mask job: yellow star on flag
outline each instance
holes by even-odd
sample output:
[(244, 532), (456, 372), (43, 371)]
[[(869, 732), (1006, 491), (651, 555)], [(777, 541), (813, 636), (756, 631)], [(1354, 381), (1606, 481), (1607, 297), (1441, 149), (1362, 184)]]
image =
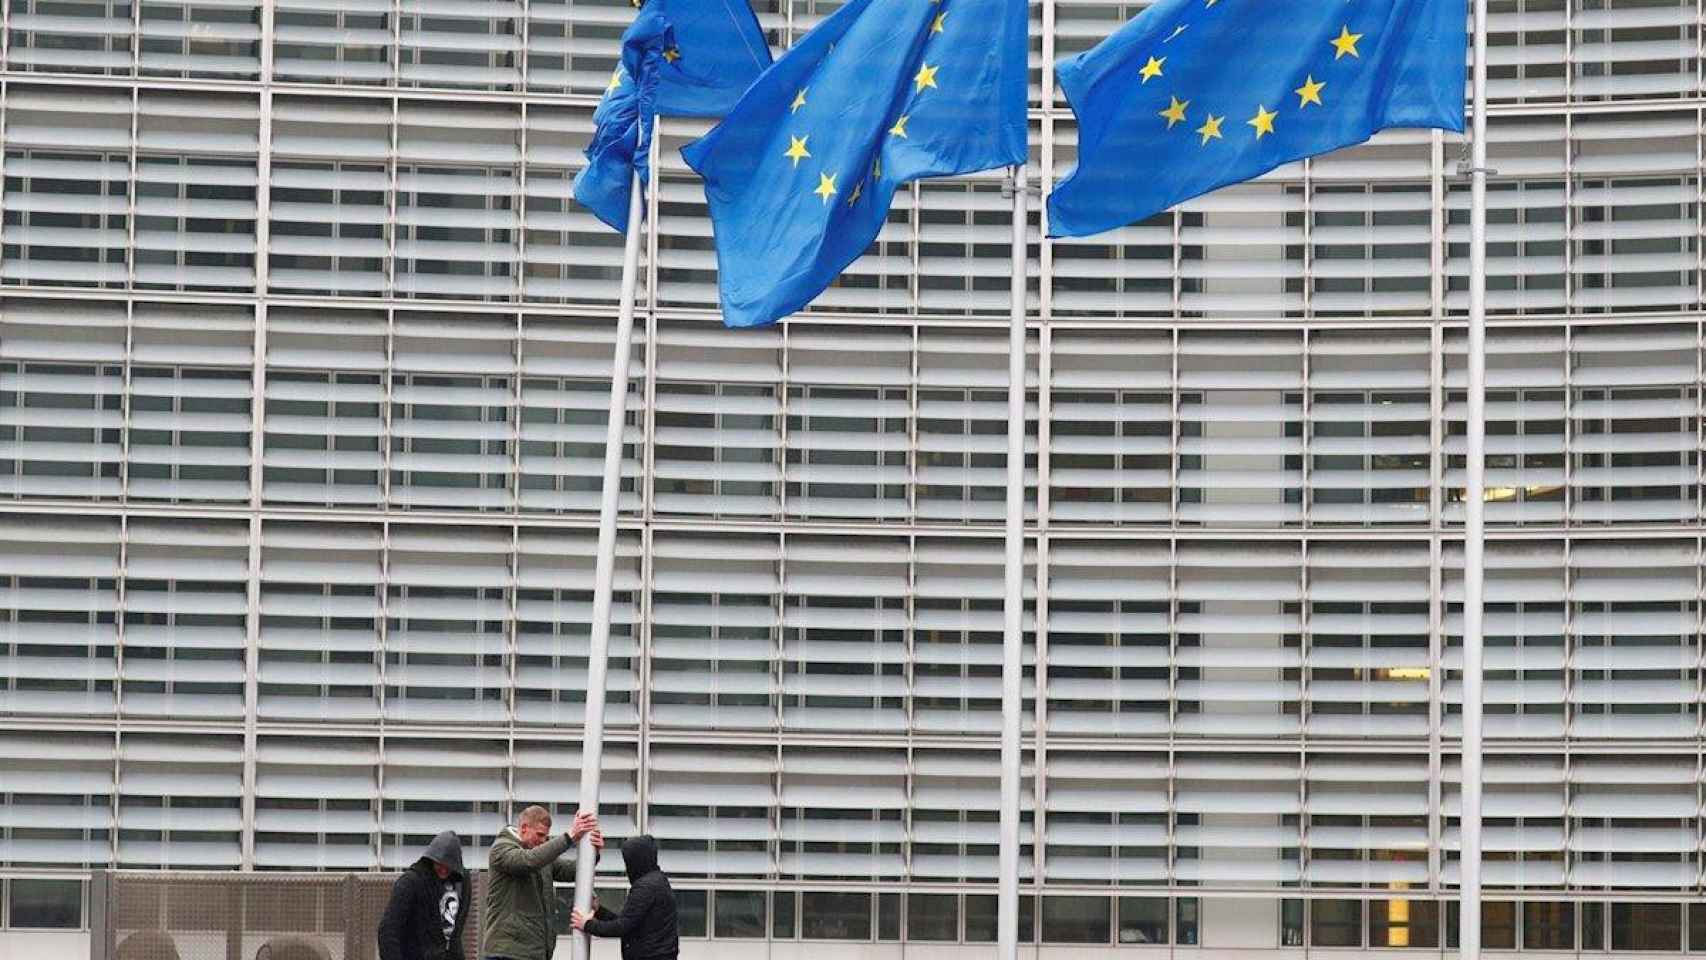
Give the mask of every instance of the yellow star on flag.
[(820, 182), (813, 192), (821, 197), (823, 203), (827, 204), (830, 198), (838, 193), (835, 181), (835, 175), (820, 173)]
[(607, 88), (607, 92), (617, 89), (621, 85), (622, 75), (622, 69), (619, 65), (612, 72)]
[(1167, 125), (1169, 129), (1177, 123), (1186, 119), (1186, 110), (1190, 101), (1181, 101), (1174, 97), (1170, 96), (1171, 106), (1157, 113), (1168, 120)]
[(797, 92), (795, 97), (790, 105), (790, 113), (797, 112), (798, 109), (806, 104), (806, 92), (808, 88), (802, 87)]
[(1274, 120), (1277, 116), (1277, 112), (1267, 111), (1264, 105), (1259, 105), (1257, 113), (1254, 117), (1246, 122), (1255, 129), (1258, 141), (1264, 135), (1274, 132)]
[(897, 137), (906, 138), (907, 136), (906, 125), (909, 120), (909, 115), (901, 115), (887, 133)]
[(1306, 80), (1304, 85), (1294, 90), (1300, 97), (1300, 109), (1311, 103), (1323, 105), (1319, 92), (1328, 84), (1314, 81), (1312, 75), (1306, 76)]
[(851, 207), (855, 205), (859, 199), (862, 193), (862, 182), (856, 182), (847, 202), (848, 206)]
[(879, 156), (873, 159), (872, 175), (873, 179), (880, 179), (882, 175), (881, 161)]
[(668, 62), (673, 64), (682, 57), (677, 47), (668, 47), (663, 52), (663, 56)]
[(1211, 138), (1223, 138), (1220, 128), (1225, 116), (1218, 117), (1210, 114), (1203, 125), (1195, 130), (1202, 136), (1201, 145), (1205, 145)]
[(937, 87), (936, 76), (939, 66), (932, 66), (923, 64), (915, 77), (915, 92), (919, 92), (928, 87)]
[(1151, 78), (1163, 75), (1162, 66), (1166, 59), (1165, 57), (1159, 58), (1149, 57), (1147, 63), (1140, 71), (1140, 75), (1144, 84)]
[(1364, 34), (1350, 34), (1347, 25), (1342, 25), (1340, 35), (1330, 41), (1335, 48), (1335, 60), (1339, 59), (1346, 54), (1360, 58), (1355, 44), (1362, 38)]
[(790, 135), (790, 145), (783, 155), (793, 161), (793, 165), (796, 169), (800, 160), (811, 156), (805, 144), (809, 138), (809, 134), (804, 137), (795, 137)]
[(949, 12), (944, 11), (936, 16), (929, 30), (933, 33), (939, 33), (944, 32), (944, 27), (945, 19)]

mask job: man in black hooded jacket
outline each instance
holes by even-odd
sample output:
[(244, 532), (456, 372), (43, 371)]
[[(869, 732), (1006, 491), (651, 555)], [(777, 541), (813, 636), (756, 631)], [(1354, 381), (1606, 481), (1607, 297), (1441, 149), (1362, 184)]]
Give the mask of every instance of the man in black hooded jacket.
[(669, 881), (659, 868), (656, 842), (650, 835), (640, 835), (628, 839), (620, 846), (630, 887), (619, 916), (600, 906), (591, 918), (576, 909), (570, 917), (574, 928), (597, 937), (620, 937), (622, 960), (675, 960), (679, 955), (679, 937), (675, 897)]
[(437, 835), (424, 853), (394, 884), (391, 898), (379, 925), (377, 935), (380, 960), (463, 960), (462, 936), (470, 899), (459, 838), (454, 831), (444, 831)]

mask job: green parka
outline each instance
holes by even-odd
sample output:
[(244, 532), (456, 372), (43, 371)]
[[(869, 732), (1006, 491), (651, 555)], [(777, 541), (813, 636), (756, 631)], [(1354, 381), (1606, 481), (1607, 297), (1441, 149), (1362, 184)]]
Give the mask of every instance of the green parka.
[(530, 850), (523, 847), (514, 826), (506, 826), (491, 847), (482, 915), (480, 958), (500, 957), (512, 960), (550, 960), (557, 940), (550, 916), (555, 906), (553, 882), (574, 882), (576, 868), (572, 857), (562, 859), (571, 849), (567, 836), (559, 833)]

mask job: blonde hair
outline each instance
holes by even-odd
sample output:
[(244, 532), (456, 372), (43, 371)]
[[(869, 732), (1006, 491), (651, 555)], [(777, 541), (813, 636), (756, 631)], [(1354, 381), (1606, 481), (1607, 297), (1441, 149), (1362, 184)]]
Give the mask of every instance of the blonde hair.
[(531, 805), (522, 810), (519, 816), (519, 823), (525, 825), (540, 825), (548, 829), (553, 821), (550, 813), (545, 807), (537, 805)]

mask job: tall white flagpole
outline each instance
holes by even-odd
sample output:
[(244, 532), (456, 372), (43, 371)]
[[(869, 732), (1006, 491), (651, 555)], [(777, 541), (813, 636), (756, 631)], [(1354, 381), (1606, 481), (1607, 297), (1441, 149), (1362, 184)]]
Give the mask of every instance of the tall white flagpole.
[(1025, 474), (1025, 374), (1026, 370), (1027, 216), (1026, 167), (1022, 164), (1012, 168), (1013, 202), (1007, 446), (1003, 664), (1002, 668), (1001, 799), (999, 822), (998, 898), (998, 960), (1017, 960), (1018, 945), (1022, 690), (1023, 664), (1023, 537)]
[[(579, 798), (579, 808), (597, 814), (601, 769), (620, 483), (637, 285), (642, 212), (642, 188), (639, 177), (630, 173), (630, 194), (611, 382), (595, 564), (595, 580), (588, 666)], [(574, 909), (588, 913), (594, 892), (595, 855), (590, 836), (582, 836), (577, 851)], [(587, 934), (571, 935), (573, 960), (587, 960), (591, 949)], [(637, 138), (643, 144), (643, 124), (639, 124)]]
[(1462, 960), (1479, 960), (1481, 954), (1483, 710), (1484, 639), (1483, 630), (1484, 595), (1486, 374), (1485, 343), (1487, 121), (1486, 106), (1487, 62), (1487, 0), (1473, 0), (1470, 262), (1467, 362), (1468, 375), (1464, 546), (1463, 699), (1459, 942)]

